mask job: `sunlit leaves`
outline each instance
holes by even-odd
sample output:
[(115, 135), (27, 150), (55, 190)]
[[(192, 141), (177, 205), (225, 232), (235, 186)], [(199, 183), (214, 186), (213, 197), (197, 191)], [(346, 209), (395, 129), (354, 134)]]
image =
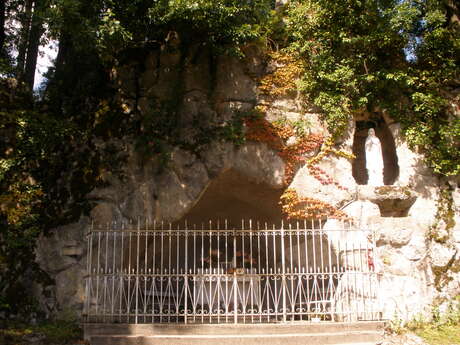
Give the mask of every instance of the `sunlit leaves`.
[(344, 131), (348, 123), (348, 119), (355, 113), (376, 105), (374, 93), (383, 87), (382, 76), (378, 70), (388, 64), (389, 52), (385, 49), (391, 45), (400, 45), (392, 54), (395, 60), (402, 55), (402, 46), (398, 35), (384, 35), (386, 12), (379, 9), (374, 1), (359, 1), (329, 2), (317, 0), (307, 1), (299, 1), (291, 2), (287, 29), (293, 40), (290, 48), (299, 54), (306, 62), (306, 68), (300, 84), (301, 89), (311, 101), (322, 110), (325, 119), (329, 126), (330, 132), (337, 136)]
[(97, 34), (98, 49), (102, 58), (110, 61), (116, 53), (117, 54), (121, 50), (129, 46), (132, 39), (132, 34), (121, 25), (120, 21), (116, 19), (115, 15), (109, 7), (102, 15), (101, 24), (98, 29)]
[(401, 123), (409, 144), (425, 152), (428, 164), (438, 173), (449, 175), (458, 173), (457, 163), (459, 156), (451, 138), (456, 136), (453, 124), (459, 116), (454, 114), (448, 104), (454, 102), (451, 90), (460, 85), (460, 29), (458, 23), (449, 23), (445, 1), (436, 0), (406, 0), (400, 1), (350, 0), (335, 2), (320, 0), (292, 0), (288, 11), (287, 30), (291, 40), (290, 50), (300, 56), (306, 66), (298, 86), (306, 98), (320, 109), (330, 132), (337, 136), (345, 131), (349, 121), (357, 114), (384, 110)]
[(328, 203), (312, 197), (302, 197), (293, 189), (287, 189), (280, 198), (280, 203), (283, 213), (290, 219), (311, 219), (315, 220), (327, 218), (347, 219), (348, 218), (346, 214)]
[[(322, 185), (332, 185), (341, 190), (348, 189), (341, 185), (326, 171), (319, 167), (318, 163), (327, 156), (332, 155), (353, 159), (353, 155), (334, 149), (332, 138), (325, 139), (321, 133), (310, 133), (308, 126), (308, 119), (301, 119), (297, 121), (282, 119), (272, 122), (268, 121), (263, 112), (253, 116), (249, 116), (245, 119), (246, 131), (246, 139), (264, 143), (278, 154), (283, 160), (285, 164), (284, 179), (286, 187), (291, 183), (298, 168), (303, 165), (308, 169), (309, 174), (313, 177)], [(287, 189), (280, 199), (283, 212), (288, 218), (297, 219), (320, 219), (326, 217), (346, 218), (346, 215), (335, 207), (313, 197), (300, 199), (295, 190)]]
[(196, 42), (209, 44), (219, 48), (225, 47), (231, 50), (239, 51), (239, 46), (249, 41), (258, 39), (268, 30), (266, 26), (271, 17), (271, 1), (267, 0), (246, 1), (232, 0), (203, 0), (187, 1), (183, 0), (153, 1), (138, 0), (134, 4), (128, 1), (118, 2), (113, 2), (111, 20), (108, 27), (104, 22), (98, 32), (106, 31), (121, 34), (119, 42), (123, 48), (123, 40), (130, 41), (132, 46), (138, 46), (146, 42), (161, 41), (165, 40), (170, 32), (176, 32), (181, 40), (188, 43)]

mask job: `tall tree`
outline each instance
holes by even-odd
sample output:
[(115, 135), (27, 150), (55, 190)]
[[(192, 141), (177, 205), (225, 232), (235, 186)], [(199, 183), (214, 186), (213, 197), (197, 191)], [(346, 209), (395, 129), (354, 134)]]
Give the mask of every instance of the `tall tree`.
[(5, 26), (6, 8), (6, 1), (1, 1), (0, 4), (0, 55), (3, 51), (5, 42), (6, 35), (5, 30), (6, 30)]
[(32, 16), (27, 48), (27, 55), (25, 67), (24, 72), (24, 80), (27, 86), (31, 89), (33, 88), (34, 82), (35, 73), (39, 51), (40, 41), (44, 31), (43, 24), (43, 12), (45, 8), (45, 0), (34, 0), (34, 7)]
[(27, 49), (29, 38), (30, 29), (32, 14), (33, 4), (33, 0), (25, 0), (22, 6), (22, 12), (18, 15), (21, 28), (18, 39), (18, 46), (17, 69), (20, 78), (24, 73), (24, 68), (26, 60)]

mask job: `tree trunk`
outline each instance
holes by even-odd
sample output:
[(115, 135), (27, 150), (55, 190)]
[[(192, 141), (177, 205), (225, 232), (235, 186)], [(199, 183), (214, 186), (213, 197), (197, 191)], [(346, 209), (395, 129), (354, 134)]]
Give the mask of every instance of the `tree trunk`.
[(447, 11), (446, 15), (447, 17), (447, 21), (449, 25), (460, 25), (460, 7), (456, 1), (452, 0), (446, 0), (445, 2), (445, 6)]
[(38, 52), (40, 44), (40, 39), (44, 31), (43, 26), (43, 20), (41, 12), (42, 8), (41, 4), (42, 0), (35, 0), (35, 4), (31, 23), (28, 46), (27, 47), (27, 52), (26, 63), (25, 67), (24, 80), (27, 86), (31, 89), (33, 89), (36, 68), (38, 56)]
[(20, 38), (18, 46), (17, 68), (19, 76), (21, 80), (24, 73), (24, 68), (26, 59), (27, 49), (29, 38), (31, 19), (32, 14), (33, 0), (25, 0), (25, 6), (22, 20), (21, 21), (21, 27)]
[(69, 36), (69, 35), (63, 32), (61, 32), (61, 38), (60, 36), (58, 51), (55, 62), (55, 69), (56, 73), (59, 73), (62, 69), (65, 63), (68, 54), (67, 54), (70, 41)]
[(6, 37), (5, 30), (5, 22), (6, 0), (4, 1), (0, 1), (0, 54), (4, 53), (3, 52)]

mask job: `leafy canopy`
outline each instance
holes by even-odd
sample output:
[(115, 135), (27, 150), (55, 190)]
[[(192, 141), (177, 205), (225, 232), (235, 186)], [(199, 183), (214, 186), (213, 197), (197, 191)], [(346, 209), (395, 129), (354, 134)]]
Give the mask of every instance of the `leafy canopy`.
[(451, 104), (459, 101), (455, 98), (460, 86), (460, 36), (458, 19), (453, 21), (452, 9), (448, 5), (449, 1), (433, 0), (346, 0), (338, 2), (323, 0), (292, 0), (287, 10), (287, 30), (290, 40), (289, 49), (297, 54), (306, 65), (299, 88), (311, 102), (321, 110), (328, 126), (335, 137), (341, 135), (354, 115), (366, 112), (371, 113), (384, 111), (402, 123), (405, 135), (411, 145), (422, 149), (426, 154), (429, 163), (436, 172), (446, 175), (460, 174), (460, 132), (459, 117), (452, 112)]
[(136, 1), (106, 1), (102, 15), (102, 21), (98, 33), (100, 46), (104, 49), (108, 48), (111, 54), (129, 46), (141, 45), (153, 41), (162, 41), (172, 33), (177, 33), (182, 42), (208, 44), (216, 48), (221, 48), (225, 47), (239, 54), (239, 47), (244, 43), (262, 38), (267, 30), (266, 26), (272, 13), (272, 0), (196, 0), (192, 1), (184, 0), (160, 0), (152, 1), (138, 0)]

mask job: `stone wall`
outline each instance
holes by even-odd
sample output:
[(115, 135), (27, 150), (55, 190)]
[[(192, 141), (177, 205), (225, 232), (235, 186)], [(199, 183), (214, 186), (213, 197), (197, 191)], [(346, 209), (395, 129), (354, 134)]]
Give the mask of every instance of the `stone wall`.
[[(384, 309), (384, 317), (392, 319), (396, 313), (406, 320), (421, 312), (426, 312), (435, 300), (460, 293), (458, 266), (460, 258), (460, 233), (439, 225), (437, 231), (448, 233), (442, 242), (428, 237), (430, 227), (437, 223), (436, 215), (441, 186), (446, 181), (439, 181), (424, 164), (422, 156), (410, 150), (401, 134), (400, 125), (383, 114), (386, 138), (391, 138), (392, 151), (397, 154), (392, 159), (393, 175), (385, 180), (390, 185), (379, 187), (359, 185), (354, 177), (358, 173), (349, 159), (338, 157), (327, 157), (317, 164), (347, 189), (341, 189), (334, 185), (323, 185), (304, 167), (300, 167), (289, 187), (284, 185), (284, 161), (264, 143), (249, 142), (237, 147), (232, 142), (215, 141), (203, 148), (199, 155), (178, 147), (173, 150), (167, 169), (159, 169), (159, 161), (155, 159), (141, 159), (128, 139), (124, 144), (128, 158), (123, 168), (123, 178), (109, 174), (106, 178), (106, 187), (94, 190), (87, 196), (95, 205), (88, 217), (82, 217), (80, 222), (53, 229), (50, 236), (41, 238), (38, 244), (37, 261), (55, 280), (55, 286), (46, 288), (46, 298), (41, 298), (43, 306), (50, 314), (71, 310), (77, 314), (82, 310), (84, 295), (83, 279), (86, 261), (85, 234), (91, 223), (106, 224), (115, 221), (127, 221), (147, 218), (174, 222), (185, 218), (190, 213), (196, 219), (215, 200), (221, 200), (226, 188), (231, 189), (236, 182), (224, 174), (229, 174), (256, 186), (252, 194), (238, 193), (240, 201), (255, 205), (261, 198), (263, 207), (280, 214), (271, 200), (287, 187), (294, 189), (301, 196), (318, 198), (342, 210), (354, 219), (357, 226), (375, 231), (377, 238), (376, 268), (380, 274), (379, 300)], [(172, 45), (143, 53), (142, 59), (127, 63), (112, 72), (118, 89), (118, 96), (127, 116), (146, 116), (154, 103), (175, 98), (180, 86), (182, 98), (179, 108), (180, 137), (193, 140), (197, 122), (202, 126), (226, 126), (238, 112), (251, 110), (259, 104), (267, 107), (267, 118), (272, 122), (281, 116), (294, 120), (307, 117), (311, 132), (328, 133), (313, 110), (305, 109), (295, 95), (275, 97), (263, 96), (257, 89), (257, 79), (267, 73), (267, 60), (254, 46), (246, 49), (246, 58), (241, 60), (225, 56), (213, 58), (207, 50), (197, 46), (184, 51)], [(349, 132), (337, 143), (336, 148), (352, 154), (356, 136), (355, 122), (350, 122)], [(451, 181), (457, 224), (454, 230), (460, 230), (460, 192), (456, 181)], [(333, 227), (333, 222), (328, 222), (323, 227)], [(228, 212), (239, 213), (236, 207)]]

